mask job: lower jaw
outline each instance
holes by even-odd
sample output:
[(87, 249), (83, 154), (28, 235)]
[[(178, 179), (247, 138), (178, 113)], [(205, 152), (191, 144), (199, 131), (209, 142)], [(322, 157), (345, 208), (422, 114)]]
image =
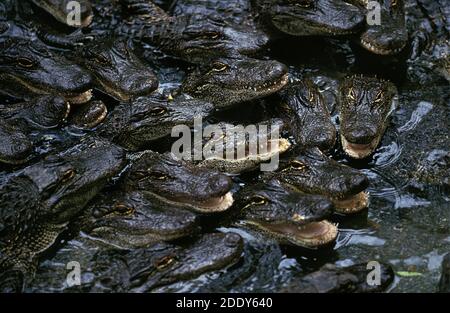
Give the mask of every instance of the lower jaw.
[(367, 144), (355, 144), (348, 142), (342, 134), (341, 136), (341, 141), (344, 152), (349, 156), (355, 159), (362, 159), (367, 157), (371, 155), (374, 151), (378, 145), (379, 141), (379, 138), (373, 140), (371, 143)]
[(148, 192), (164, 202), (178, 206), (185, 207), (189, 208), (198, 213), (206, 213), (204, 214), (223, 212), (229, 209), (232, 205), (234, 201), (233, 196), (231, 191), (227, 193), (221, 197), (217, 198), (213, 198), (209, 200), (200, 202), (195, 202), (189, 199), (185, 200), (175, 199), (171, 199), (165, 198), (152, 192)]
[(338, 230), (336, 226), (325, 220), (317, 222), (313, 222), (300, 226), (289, 223), (271, 224), (262, 222), (252, 221), (245, 222), (256, 228), (274, 237), (282, 243), (288, 243), (307, 248), (316, 248), (330, 244), (334, 242), (338, 234)]
[(87, 103), (92, 97), (92, 90), (90, 89), (76, 96), (65, 96), (65, 98), (69, 103), (74, 105)]
[(335, 212), (341, 214), (354, 214), (362, 211), (368, 207), (369, 203), (369, 196), (367, 192), (361, 192), (357, 194), (344, 199), (332, 199), (335, 208)]
[(384, 56), (397, 54), (399, 53), (403, 50), (404, 46), (399, 48), (391, 49), (385, 49), (376, 47), (368, 42), (361, 39), (360, 41), (360, 45), (370, 52), (380, 55), (386, 55)]

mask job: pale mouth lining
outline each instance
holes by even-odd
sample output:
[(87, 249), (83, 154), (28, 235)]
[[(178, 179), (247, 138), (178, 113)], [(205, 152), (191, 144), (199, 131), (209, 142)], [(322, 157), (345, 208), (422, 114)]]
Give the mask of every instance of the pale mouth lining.
[(66, 98), (70, 103), (75, 105), (79, 104), (83, 104), (91, 100), (92, 96), (92, 89), (85, 91), (77, 96), (72, 97), (68, 96)]
[(203, 213), (212, 213), (221, 212), (225, 211), (231, 207), (234, 201), (233, 196), (231, 191), (222, 196), (218, 197), (213, 197), (208, 199), (204, 201), (196, 201), (192, 199), (186, 199), (182, 200), (170, 199), (166, 198), (151, 192), (149, 192), (157, 198), (167, 203), (172, 204), (179, 206), (186, 206), (198, 212)]
[(363, 210), (368, 207), (369, 203), (369, 197), (368, 193), (363, 191), (355, 195), (353, 195), (344, 199), (332, 199), (335, 209), (336, 213), (347, 214), (352, 214), (357, 213)]
[(334, 242), (338, 234), (338, 230), (336, 226), (326, 220), (316, 222), (312, 222), (301, 226), (286, 222), (287, 223), (281, 223), (273, 224), (250, 221), (247, 222), (269, 233), (275, 233), (275, 236), (283, 240), (293, 244), (309, 248), (313, 248), (325, 245)]
[(394, 49), (385, 49), (374, 46), (374, 45), (367, 41), (363, 38), (361, 38), (360, 41), (361, 45), (368, 50), (374, 53), (381, 55), (389, 55), (396, 54), (400, 52), (404, 49), (404, 46)]
[[(288, 150), (291, 145), (287, 139), (281, 138), (279, 139), (273, 139), (268, 141), (267, 147), (267, 151), (264, 153), (249, 154), (251, 153), (247, 150), (245, 152), (246, 154), (244, 158), (238, 158), (228, 159), (222, 155), (218, 155), (214, 154), (211, 156), (206, 158), (205, 161), (212, 160), (222, 160), (228, 162), (241, 162), (249, 160), (255, 160), (260, 162), (270, 160), (274, 155), (283, 153)], [(277, 144), (273, 145), (272, 144), (273, 141), (277, 141)], [(273, 149), (272, 147), (277, 147), (277, 149)], [(226, 150), (224, 149), (223, 153)]]
[(371, 143), (367, 144), (354, 144), (347, 141), (345, 137), (341, 134), (341, 141), (344, 152), (351, 157), (357, 159), (362, 159), (371, 155), (378, 145), (379, 141), (381, 137), (378, 137), (374, 139)]
[(244, 89), (248, 90), (252, 90), (256, 92), (267, 92), (269, 93), (276, 92), (286, 85), (289, 79), (289, 75), (290, 74), (286, 73), (278, 80), (274, 82), (266, 83), (259, 86), (254, 87), (250, 86), (245, 86)]

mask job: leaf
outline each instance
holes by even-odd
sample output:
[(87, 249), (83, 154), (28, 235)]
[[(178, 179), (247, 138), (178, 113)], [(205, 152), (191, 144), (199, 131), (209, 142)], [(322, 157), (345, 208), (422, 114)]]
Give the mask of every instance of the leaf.
[(396, 272), (397, 275), (401, 277), (413, 277), (422, 276), (423, 274), (419, 272), (413, 272), (403, 271), (400, 271)]

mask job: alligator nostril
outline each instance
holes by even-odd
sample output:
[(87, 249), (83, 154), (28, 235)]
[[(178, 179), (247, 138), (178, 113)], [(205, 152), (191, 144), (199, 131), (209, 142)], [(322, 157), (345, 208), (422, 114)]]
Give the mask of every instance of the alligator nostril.
[(367, 176), (363, 174), (355, 174), (357, 175), (353, 175), (350, 179), (350, 182), (352, 186), (362, 188), (364, 189), (368, 187), (369, 183)]
[(345, 136), (348, 141), (352, 143), (359, 144), (370, 144), (374, 138), (375, 138), (376, 134), (375, 132), (368, 128), (358, 128), (353, 130), (352, 130), (347, 134)]
[(227, 233), (225, 238), (225, 242), (226, 246), (230, 247), (234, 247), (236, 246), (240, 243), (241, 239), (241, 238), (238, 234), (234, 233)]

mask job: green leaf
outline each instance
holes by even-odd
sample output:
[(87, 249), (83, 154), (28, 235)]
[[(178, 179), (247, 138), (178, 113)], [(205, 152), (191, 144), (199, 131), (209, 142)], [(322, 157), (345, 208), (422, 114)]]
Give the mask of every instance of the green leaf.
[(413, 277), (422, 276), (423, 274), (419, 272), (411, 272), (403, 271), (400, 271), (396, 272), (397, 275), (403, 277)]

